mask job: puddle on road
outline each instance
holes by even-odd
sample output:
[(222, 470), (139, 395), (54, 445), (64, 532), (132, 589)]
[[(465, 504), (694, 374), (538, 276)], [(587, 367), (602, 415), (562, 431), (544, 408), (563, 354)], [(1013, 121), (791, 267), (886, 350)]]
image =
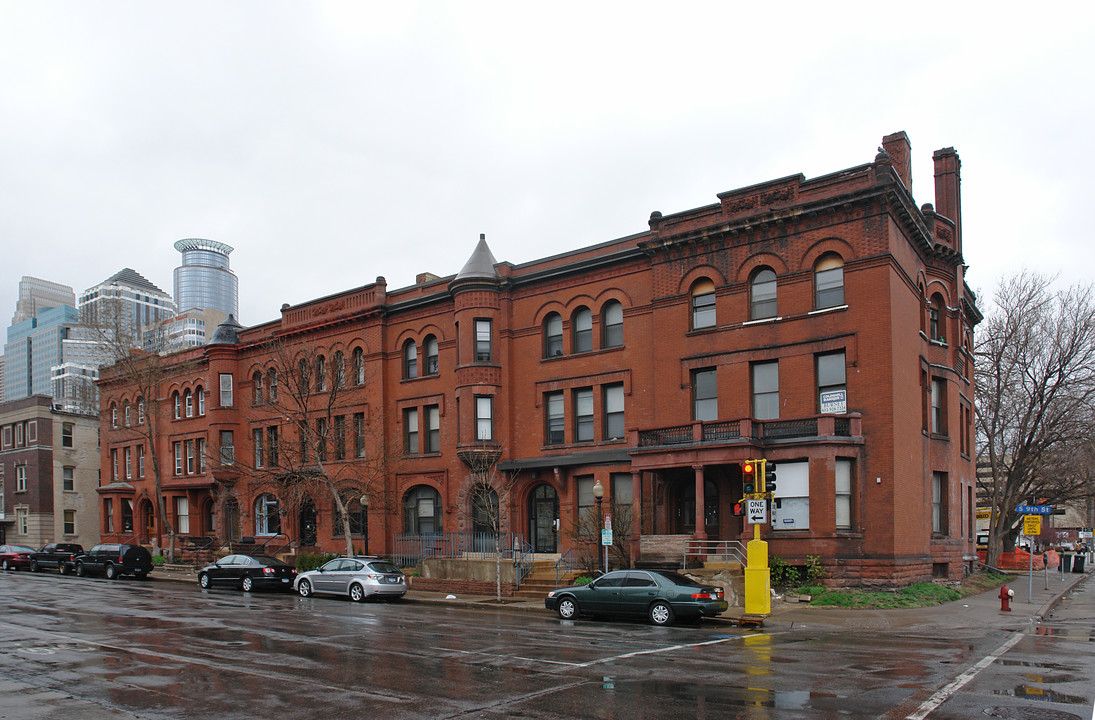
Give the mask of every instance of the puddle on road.
[(1021, 685), (1012, 690), (1002, 690), (994, 691), (994, 695), (1002, 695), (1038, 701), (1069, 704), (1088, 705), (1088, 699), (1080, 696), (1070, 695), (1040, 688), (1025, 685)]
[(808, 710), (813, 708), (814, 701), (838, 699), (844, 696), (833, 693), (823, 693), (806, 690), (771, 690), (762, 688), (697, 685), (693, 683), (668, 681), (632, 680), (618, 681), (609, 675), (601, 679), (602, 689), (613, 692), (623, 692), (643, 696), (667, 697), (690, 701), (701, 701), (739, 707), (764, 707), (788, 710)]

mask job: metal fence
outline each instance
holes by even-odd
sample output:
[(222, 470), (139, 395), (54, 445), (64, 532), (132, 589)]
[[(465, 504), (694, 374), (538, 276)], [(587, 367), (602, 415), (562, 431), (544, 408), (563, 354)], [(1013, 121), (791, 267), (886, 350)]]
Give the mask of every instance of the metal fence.
[(500, 538), (492, 533), (461, 531), (436, 533), (396, 535), (393, 539), (393, 562), (401, 567), (414, 567), (427, 558), (450, 558), (480, 560), (494, 559), (497, 555), (507, 562), (513, 562), (517, 568), (517, 584), (529, 575), (533, 565), (533, 553), (531, 545), (521, 536), (513, 533), (505, 533)]

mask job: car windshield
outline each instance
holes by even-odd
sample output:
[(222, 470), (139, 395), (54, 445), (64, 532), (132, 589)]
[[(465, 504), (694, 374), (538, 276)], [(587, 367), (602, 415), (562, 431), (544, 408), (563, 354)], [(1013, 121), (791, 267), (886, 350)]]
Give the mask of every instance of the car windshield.
[(666, 571), (658, 571), (656, 574), (664, 578), (677, 585), (697, 587), (702, 587), (701, 583), (678, 573)]
[(368, 562), (369, 568), (376, 572), (391, 574), (397, 574), (401, 572), (393, 563), (381, 561)]

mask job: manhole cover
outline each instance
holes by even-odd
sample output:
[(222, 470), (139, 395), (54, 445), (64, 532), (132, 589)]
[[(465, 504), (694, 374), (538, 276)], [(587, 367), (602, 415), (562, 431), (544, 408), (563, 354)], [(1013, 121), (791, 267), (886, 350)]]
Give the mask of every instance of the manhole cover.
[(985, 716), (1011, 720), (1084, 720), (1081, 716), (1067, 712), (1044, 708), (1017, 706), (1003, 706), (999, 707), (987, 708), (982, 712)]

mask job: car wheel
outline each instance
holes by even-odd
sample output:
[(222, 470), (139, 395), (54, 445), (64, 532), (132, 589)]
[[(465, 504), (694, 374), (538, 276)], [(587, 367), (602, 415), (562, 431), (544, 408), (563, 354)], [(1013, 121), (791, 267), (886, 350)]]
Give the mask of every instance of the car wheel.
[(12, 568), (10, 568), (8, 560), (5, 559), (3, 562), (3, 569), (4, 571), (8, 571)]
[(349, 594), (350, 598), (355, 602), (363, 602), (366, 598), (366, 594), (363, 588), (360, 584), (355, 583), (350, 587)]
[(312, 595), (313, 589), (310, 581), (306, 580), (301, 580), (298, 585), (298, 592), (300, 596), (304, 597), (308, 597)]
[(208, 573), (203, 573), (199, 575), (198, 580), (200, 587), (204, 589), (208, 589), (211, 583)]
[(253, 589), (253, 579), (249, 576), (244, 576), (241, 582), (241, 587), (244, 592), (251, 592)]
[(674, 619), (674, 613), (671, 607), (666, 602), (657, 602), (650, 606), (648, 615), (650, 620), (653, 624), (662, 626), (671, 624)]
[(31, 560), (29, 564), (29, 568), (31, 572), (39, 572), (39, 568), (38, 564), (36, 560)]
[(105, 575), (107, 579), (113, 580), (117, 578), (119, 573), (116, 568), (113, 564), (107, 564), (105, 571)]
[(63, 562), (59, 562), (59, 573), (62, 575), (69, 575), (69, 570), (67, 564)]
[(557, 613), (561, 619), (573, 619), (577, 617), (579, 610), (577, 602), (571, 597), (567, 596), (560, 599), (557, 608)]
[(79, 577), (85, 577), (85, 568), (82, 562), (78, 562), (75, 566), (75, 574)]

